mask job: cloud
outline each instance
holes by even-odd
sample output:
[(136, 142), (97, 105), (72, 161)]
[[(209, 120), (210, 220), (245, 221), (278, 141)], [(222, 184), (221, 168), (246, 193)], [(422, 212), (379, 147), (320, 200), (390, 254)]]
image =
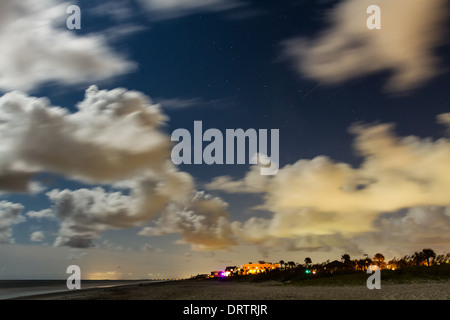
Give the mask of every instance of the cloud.
[(185, 98), (187, 99), (179, 98), (169, 98), (167, 99), (158, 99), (156, 102), (161, 105), (164, 109), (172, 110), (176, 110), (189, 108), (194, 107), (204, 106), (208, 104), (209, 103), (201, 98)]
[(56, 219), (56, 217), (52, 209), (42, 209), (44, 210), (34, 211), (29, 211), (25, 214), (30, 218), (41, 219), (52, 219), (50, 220)]
[(135, 65), (109, 47), (102, 35), (78, 35), (73, 31), (65, 28), (65, 20), (70, 16), (65, 12), (70, 3), (64, 3), (54, 0), (45, 0), (38, 3), (31, 0), (19, 1), (5, 0), (0, 3), (0, 41), (3, 45), (0, 49), (0, 90), (32, 90), (45, 83), (52, 82), (68, 85), (104, 80), (127, 73), (134, 69)]
[[(357, 153), (364, 158), (362, 164), (357, 169), (346, 163), (338, 163), (325, 156), (319, 156), (310, 160), (303, 159), (279, 169), (278, 175), (258, 177), (252, 169), (243, 179), (234, 180), (229, 177), (219, 177), (205, 187), (211, 189), (232, 192), (262, 193), (263, 204), (258, 207), (272, 212), (272, 218), (262, 218), (254, 217), (244, 222), (232, 222), (233, 232), (243, 240), (260, 243), (279, 241), (286, 238), (297, 247), (327, 248), (332, 244), (349, 245), (362, 235), (374, 235), (378, 232), (394, 233), (393, 229), (380, 228), (380, 219), (386, 221), (385, 214), (392, 213), (395, 220), (403, 209), (407, 209), (416, 212), (417, 208), (432, 206), (442, 208), (450, 206), (450, 199), (447, 191), (450, 187), (450, 140), (443, 138), (434, 141), (413, 136), (399, 137), (394, 134), (393, 125), (381, 124), (377, 125), (354, 126), (350, 129), (355, 135), (355, 148)], [(422, 225), (426, 232), (434, 231), (434, 226), (426, 223)], [(442, 221), (448, 214), (439, 213)], [(418, 234), (411, 232), (411, 238)]]
[[(103, 187), (83, 188), (76, 190), (52, 190), (46, 193), (53, 205), (53, 212), (61, 224), (55, 244), (81, 248), (93, 246), (93, 240), (107, 230), (133, 227), (147, 222), (164, 210), (168, 202), (177, 201), (193, 190), (193, 179), (189, 174), (181, 172), (171, 163), (169, 154), (170, 138), (161, 130), (166, 118), (156, 105), (152, 105), (149, 98), (138, 92), (116, 89), (108, 91), (92, 86), (86, 91), (85, 99), (77, 105), (77, 111), (72, 113), (63, 108), (51, 106), (46, 99), (29, 97), (19, 92), (11, 92), (0, 98), (0, 178), (6, 176), (5, 188), (18, 185), (25, 190), (28, 179), (41, 172), (59, 174), (68, 179), (74, 179), (90, 185), (95, 184), (109, 186), (120, 191), (108, 191)], [(35, 212), (29, 212), (28, 216), (35, 218), (51, 217), (50, 208)]]
[(104, 3), (94, 4), (92, 8), (89, 10), (91, 14), (102, 17), (105, 16), (111, 18), (112, 20), (120, 22), (133, 18), (135, 14), (133, 10), (129, 1), (117, 1), (111, 0)]
[(14, 203), (7, 201), (0, 201), (0, 243), (14, 243), (14, 238), (12, 238), (12, 226), (19, 223), (24, 222), (25, 220), (21, 213), (24, 207), (20, 204)]
[(335, 6), (329, 13), (327, 17), (330, 26), (314, 39), (292, 38), (283, 43), (284, 56), (294, 61), (300, 74), (312, 79), (332, 83), (340, 83), (354, 78), (387, 71), (392, 72), (384, 89), (390, 92), (405, 92), (422, 85), (440, 72), (438, 65), (438, 59), (433, 52), (435, 48), (447, 41), (442, 23), (447, 17), (446, 1), (442, 0), (400, 0), (396, 1), (382, 0), (373, 0), (369, 5), (378, 5), (381, 9), (381, 30), (370, 30), (365, 26), (369, 15), (365, 13), (369, 4), (363, 1), (355, 0), (346, 0)]
[(47, 193), (55, 208), (56, 215), (60, 223), (60, 229), (54, 245), (59, 246), (64, 245), (77, 248), (84, 248), (93, 246), (93, 240), (99, 238), (102, 233), (108, 230), (129, 228), (141, 225), (148, 222), (164, 210), (169, 203), (183, 198), (192, 187), (191, 177), (184, 173), (174, 170), (169, 164), (166, 169), (161, 171), (157, 174), (142, 172), (140, 177), (129, 182), (130, 188), (127, 195), (123, 192), (109, 192), (100, 187), (90, 189), (84, 188), (76, 190), (62, 190), (54, 189)]
[(153, 246), (149, 244), (145, 243), (143, 247), (142, 246), (142, 251), (146, 252), (150, 252), (155, 250)]
[(163, 0), (140, 0), (140, 2), (144, 8), (148, 10), (151, 18), (158, 20), (175, 18), (195, 13), (208, 12), (219, 12), (237, 8), (243, 6), (243, 2), (236, 0), (169, 0), (171, 1)]
[(447, 134), (450, 135), (450, 113), (445, 113), (438, 116), (438, 122), (442, 124), (447, 126)]
[(71, 114), (67, 109), (51, 106), (48, 99), (29, 97), (19, 92), (8, 93), (0, 98), (0, 135), (2, 136), (0, 152), (0, 175), (3, 181), (0, 186), (6, 189), (20, 190), (29, 188), (27, 181), (38, 172), (51, 172), (71, 178), (93, 183), (105, 183), (125, 178), (143, 168), (159, 170), (168, 156), (170, 143), (168, 137), (159, 131), (165, 120), (157, 106), (151, 105), (151, 101), (141, 93), (119, 89), (108, 91), (92, 86), (86, 92), (85, 99), (77, 105), (77, 112)]
[(205, 188), (209, 190), (219, 190), (228, 192), (233, 193), (262, 193), (266, 192), (266, 184), (268, 181), (267, 177), (266, 177), (260, 173), (260, 169), (262, 166), (258, 164), (250, 167), (250, 169), (243, 179), (237, 180), (233, 180), (232, 176), (221, 176), (213, 178), (211, 182), (205, 184)]
[(189, 110), (195, 108), (218, 108), (222, 109), (226, 108), (228, 109), (232, 108), (237, 107), (238, 103), (236, 99), (232, 97), (217, 98), (208, 100), (200, 97), (193, 98), (155, 98), (154, 101), (164, 110), (176, 111), (181, 110)]
[(438, 117), (438, 122), (442, 124), (444, 124), (450, 126), (450, 113), (443, 113), (445, 114), (440, 114)]
[[(272, 213), (271, 217), (253, 217), (246, 221), (231, 221), (227, 203), (220, 199), (196, 190), (193, 177), (187, 173), (179, 171), (170, 160), (169, 152), (170, 144), (168, 135), (162, 131), (166, 118), (148, 97), (140, 93), (123, 89), (101, 90), (94, 86), (89, 88), (83, 101), (78, 104), (75, 112), (51, 105), (46, 99), (34, 98), (18, 92), (9, 93), (0, 98), (0, 179), (3, 189), (28, 189), (33, 176), (41, 172), (49, 172), (83, 182), (88, 186), (76, 190), (54, 189), (46, 192), (53, 208), (26, 212), (29, 218), (57, 218), (60, 226), (54, 245), (88, 249), (107, 230), (143, 227), (138, 235), (155, 236), (175, 233), (181, 236), (179, 243), (189, 243), (194, 250), (212, 250), (225, 249), (237, 245), (240, 240), (265, 246), (283, 245), (292, 250), (328, 250), (334, 246), (360, 251), (360, 237), (375, 241), (383, 230), (388, 235), (394, 235), (394, 230), (386, 227), (386, 221), (395, 221), (392, 226), (408, 226), (402, 210), (433, 207), (440, 208), (450, 207), (447, 191), (450, 187), (450, 141), (445, 138), (435, 140), (416, 137), (397, 137), (392, 124), (365, 125), (353, 126), (349, 129), (355, 136), (355, 150), (364, 159), (357, 169), (346, 163), (339, 163), (325, 156), (301, 160), (280, 169), (276, 176), (260, 176), (258, 166), (253, 166), (244, 178), (218, 177), (206, 185), (207, 189), (238, 193), (253, 193), (262, 195), (262, 203), (257, 207)], [(3, 224), (0, 233), (2, 242), (11, 242), (11, 226), (22, 220), (20, 213), (23, 207), (2, 201)], [(447, 114), (438, 115), (438, 122), (450, 127)], [(436, 214), (436, 221), (446, 221), (447, 210)], [(430, 230), (431, 225), (423, 224), (424, 230)]]
[(43, 232), (41, 231), (34, 231), (30, 236), (30, 240), (33, 242), (42, 242), (45, 238), (45, 236)]
[(87, 253), (78, 249), (74, 248), (70, 248), (69, 251), (69, 255), (67, 256), (67, 260), (78, 260), (82, 259), (87, 256)]
[(146, 243), (142, 246), (141, 251), (146, 252), (153, 252), (160, 253), (164, 252), (164, 250), (160, 248), (156, 248), (151, 245), (147, 243)]
[(40, 183), (34, 181), (30, 181), (33, 175), (32, 173), (22, 172), (9, 171), (5, 172), (1, 175), (0, 186), (0, 190), (8, 192), (16, 192), (20, 193), (22, 192), (33, 193), (38, 193), (45, 189)]
[(144, 236), (157, 236), (174, 233), (180, 234), (182, 238), (181, 243), (187, 243), (191, 244), (194, 250), (211, 250), (224, 249), (237, 244), (232, 231), (227, 210), (227, 204), (219, 198), (211, 196), (202, 192), (194, 192), (191, 197), (186, 197), (183, 201), (171, 203), (161, 217), (154, 221), (152, 226), (143, 228), (138, 234)]
[(375, 222), (380, 231), (374, 236), (378, 243), (389, 243), (393, 245), (401, 243), (404, 246), (410, 246), (412, 251), (419, 245), (426, 244), (433, 247), (440, 247), (447, 248), (450, 241), (450, 207), (426, 206), (422, 207), (415, 207), (400, 211), (394, 214), (389, 214), (381, 217)]
[(152, 105), (150, 98), (140, 93), (123, 89), (102, 90), (92, 85), (86, 92), (84, 100), (78, 104), (76, 112), (71, 113), (68, 109), (52, 106), (47, 99), (29, 97), (19, 92), (11, 92), (0, 98), (0, 133), (3, 138), (0, 142), (0, 176), (8, 177), (5, 187), (16, 184), (25, 190), (34, 175), (45, 171), (83, 182), (89, 186), (77, 190), (63, 189), (53, 189), (46, 193), (52, 204), (52, 208), (26, 213), (31, 218), (56, 218), (61, 223), (54, 246), (67, 246), (75, 248), (89, 248), (107, 230), (121, 229), (143, 226), (158, 217), (152, 230), (157, 233), (181, 233), (183, 243), (189, 243), (199, 250), (225, 248), (236, 243), (232, 236), (226, 204), (219, 199), (195, 192), (193, 179), (189, 174), (180, 171), (171, 163), (169, 149), (171, 144), (168, 135), (161, 130), (166, 119), (157, 105)]

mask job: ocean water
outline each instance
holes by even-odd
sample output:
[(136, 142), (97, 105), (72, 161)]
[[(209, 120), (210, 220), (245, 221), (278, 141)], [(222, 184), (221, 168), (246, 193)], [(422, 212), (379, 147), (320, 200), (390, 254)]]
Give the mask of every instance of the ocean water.
[[(5, 299), (23, 297), (40, 294), (70, 291), (66, 285), (66, 280), (0, 280), (0, 300)], [(81, 289), (109, 287), (118, 286), (139, 284), (140, 283), (148, 283), (159, 282), (152, 280), (81, 280)]]

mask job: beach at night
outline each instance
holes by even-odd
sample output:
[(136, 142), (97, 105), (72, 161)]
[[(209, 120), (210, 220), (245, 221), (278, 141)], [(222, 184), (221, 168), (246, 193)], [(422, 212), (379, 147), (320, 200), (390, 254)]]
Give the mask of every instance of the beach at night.
[[(249, 315), (282, 319), (283, 308), (289, 317), (304, 318), (307, 309), (318, 319), (325, 310), (342, 317), (387, 317), (370, 305), (361, 312), (349, 304), (357, 302), (409, 300), (413, 307), (402, 306), (399, 311), (420, 309), (416, 301), (450, 301), (450, 2), (445, 0), (96, 0), (0, 0), (0, 300), (17, 311), (19, 301), (71, 301), (68, 310), (76, 316), (95, 319), (79, 301), (114, 301), (111, 307), (94, 308), (101, 319), (123, 307), (118, 301), (144, 301), (142, 317), (181, 315)], [(342, 307), (320, 307), (312, 301), (344, 302)], [(39, 308), (22, 308), (36, 318)], [(65, 314), (48, 309), (51, 314), (63, 319)], [(200, 305), (207, 300), (217, 304)]]
[(401, 284), (389, 284), (383, 285), (381, 290), (368, 290), (364, 283), (360, 286), (298, 286), (273, 282), (265, 283), (259, 283), (207, 281), (183, 280), (121, 287), (82, 290), (29, 297), (26, 299), (51, 300), (231, 300), (366, 300), (448, 300), (450, 296), (450, 281), (441, 282), (431, 281), (419, 283)]

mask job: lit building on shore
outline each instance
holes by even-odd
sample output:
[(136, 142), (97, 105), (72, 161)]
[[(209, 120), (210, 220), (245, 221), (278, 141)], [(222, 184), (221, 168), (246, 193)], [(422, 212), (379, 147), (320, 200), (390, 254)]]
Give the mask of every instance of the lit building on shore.
[(279, 263), (273, 264), (269, 262), (261, 261), (257, 262), (259, 263), (254, 263), (250, 262), (247, 264), (242, 265), (241, 272), (243, 275), (254, 274), (263, 273), (281, 268)]

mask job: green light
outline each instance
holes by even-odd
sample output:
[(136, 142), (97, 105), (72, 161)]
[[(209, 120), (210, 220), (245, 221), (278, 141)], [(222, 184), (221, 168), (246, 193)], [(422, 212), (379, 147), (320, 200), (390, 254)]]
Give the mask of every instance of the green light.
[(306, 271), (304, 272), (308, 274), (312, 272), (310, 270), (306, 270)]

